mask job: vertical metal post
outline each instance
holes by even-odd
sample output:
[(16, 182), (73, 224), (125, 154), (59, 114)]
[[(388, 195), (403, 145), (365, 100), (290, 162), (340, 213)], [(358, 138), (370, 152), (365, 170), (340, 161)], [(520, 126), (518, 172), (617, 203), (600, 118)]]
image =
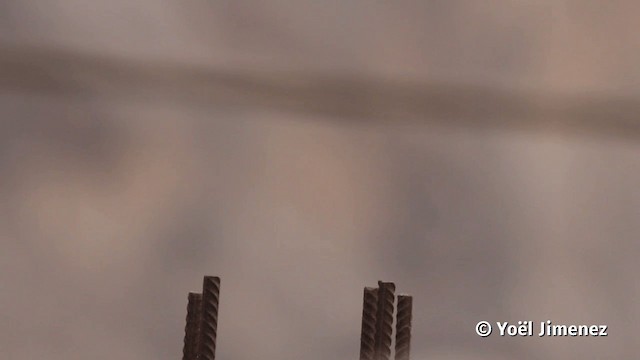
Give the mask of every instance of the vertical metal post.
[(395, 298), (395, 284), (390, 282), (385, 282), (379, 281), (378, 298), (375, 341), (375, 351), (374, 360), (389, 360), (391, 353), (391, 349), (393, 329)]
[(362, 322), (361, 336), (360, 351), (360, 360), (374, 360), (375, 348), (376, 321), (377, 317), (378, 288), (364, 287)]
[(198, 347), (198, 360), (214, 360), (216, 347), (217, 328), (220, 286), (220, 277), (208, 276), (204, 278), (202, 300), (202, 314), (200, 328)]
[(196, 360), (197, 356), (198, 347), (199, 327), (201, 319), (202, 294), (196, 293), (188, 293), (188, 299), (187, 312), (185, 332), (183, 354), (183, 360)]
[(412, 323), (412, 296), (404, 295), (399, 295), (397, 302), (396, 332), (395, 355), (395, 360), (410, 360), (410, 355), (411, 329)]

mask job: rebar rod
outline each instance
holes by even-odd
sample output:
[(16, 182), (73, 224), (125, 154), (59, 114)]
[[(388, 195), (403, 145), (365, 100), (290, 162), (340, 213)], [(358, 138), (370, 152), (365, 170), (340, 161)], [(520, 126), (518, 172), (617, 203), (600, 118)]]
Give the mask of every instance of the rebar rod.
[(220, 277), (205, 276), (203, 284), (202, 307), (202, 313), (199, 336), (198, 349), (198, 360), (214, 360), (216, 347), (217, 327), (220, 288)]
[(395, 295), (395, 285), (390, 282), (386, 282), (378, 281), (379, 288), (378, 293), (376, 326), (375, 341), (375, 351), (374, 360), (389, 360), (391, 353), (391, 348), (393, 328)]
[(406, 295), (398, 295), (397, 304), (396, 327), (395, 358), (395, 360), (409, 360), (410, 356), (411, 329), (412, 319), (412, 296)]
[(183, 360), (196, 360), (197, 356), (198, 346), (199, 329), (201, 318), (202, 294), (196, 293), (189, 293), (188, 298), (187, 313), (185, 331), (183, 354)]
[(378, 288), (364, 287), (361, 336), (360, 349), (360, 360), (374, 360), (375, 350), (375, 342), (376, 326), (377, 312)]

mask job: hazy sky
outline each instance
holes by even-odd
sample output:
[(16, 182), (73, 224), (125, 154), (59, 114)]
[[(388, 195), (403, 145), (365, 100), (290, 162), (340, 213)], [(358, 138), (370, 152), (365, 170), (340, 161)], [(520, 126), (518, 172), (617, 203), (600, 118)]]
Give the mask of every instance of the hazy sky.
[[(217, 358), (224, 360), (358, 359), (362, 289), (380, 280), (395, 281), (399, 291), (414, 294), (413, 359), (633, 359), (640, 351), (637, 340), (640, 255), (640, 144), (636, 138), (478, 126), (456, 126), (458, 119), (373, 122), (261, 106), (237, 106), (154, 98), (153, 84), (111, 89), (110, 78), (88, 77), (70, 66), (55, 73), (19, 73), (15, 78), (45, 77), (73, 84), (83, 92), (27, 91), (0, 77), (0, 353), (6, 359), (180, 359), (188, 292), (200, 289), (203, 275), (219, 275), (222, 280)], [(313, 2), (221, 2), (115, 1), (90, 4), (75, 0), (0, 2), (0, 57), (26, 46), (121, 59), (122, 63), (170, 63), (187, 69), (198, 67), (223, 72), (304, 73), (370, 77), (403, 81), (439, 81), (566, 95), (640, 96), (637, 2), (549, 1)], [(608, 338), (478, 338), (473, 328), (478, 321), (549, 320), (564, 324), (609, 324)], [(122, 96), (105, 96), (106, 88)]]

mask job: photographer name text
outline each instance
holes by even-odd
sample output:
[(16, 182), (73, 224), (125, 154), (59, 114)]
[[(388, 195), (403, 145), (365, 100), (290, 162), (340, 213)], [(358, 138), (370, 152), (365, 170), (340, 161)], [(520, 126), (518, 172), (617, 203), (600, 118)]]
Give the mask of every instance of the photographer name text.
[(487, 337), (494, 333), (499, 336), (503, 336), (516, 337), (514, 336), (527, 337), (537, 336), (540, 337), (604, 337), (608, 336), (608, 325), (595, 325), (555, 324), (550, 320), (538, 322), (528, 321), (519, 321), (515, 323), (505, 322), (497, 322), (493, 325), (487, 321), (481, 321), (476, 326), (476, 333), (482, 337)]

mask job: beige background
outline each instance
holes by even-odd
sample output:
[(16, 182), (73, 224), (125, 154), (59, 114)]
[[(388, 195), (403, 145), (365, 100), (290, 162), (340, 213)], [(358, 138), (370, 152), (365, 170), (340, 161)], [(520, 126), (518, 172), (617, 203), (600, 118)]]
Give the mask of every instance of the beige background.
[[(5, 0), (0, 3), (0, 349), (2, 359), (179, 359), (181, 354), (187, 291), (199, 290), (203, 274), (222, 276), (217, 358), (224, 360), (358, 358), (362, 287), (380, 279), (396, 281), (399, 291), (414, 294), (413, 359), (633, 359), (638, 357), (640, 241), (640, 125), (638, 121), (640, 5), (633, 1), (301, 1), (289, 2), (147, 1)], [(478, 338), (473, 329), (477, 321), (549, 320), (559, 323), (606, 323), (610, 328), (608, 338)], [(330, 80), (318, 91), (311, 79)], [(510, 104), (520, 101), (529, 105), (512, 109)]]

